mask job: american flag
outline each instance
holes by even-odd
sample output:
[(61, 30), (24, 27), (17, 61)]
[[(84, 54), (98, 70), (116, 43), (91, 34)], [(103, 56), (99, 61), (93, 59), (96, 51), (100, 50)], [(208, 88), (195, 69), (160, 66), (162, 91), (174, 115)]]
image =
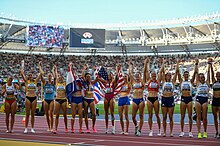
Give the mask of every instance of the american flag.
[(118, 76), (117, 85), (114, 90), (114, 96), (116, 96), (121, 90), (124, 83), (124, 81), (122, 73), (120, 69), (121, 68), (118, 68), (119, 72), (118, 70)]
[[(96, 71), (96, 78), (101, 77), (99, 78), (103, 78), (102, 79), (107, 81), (108, 79), (108, 74), (104, 67), (100, 66)], [(99, 82), (100, 86), (100, 88), (104, 90), (105, 89), (105, 85), (103, 83)]]

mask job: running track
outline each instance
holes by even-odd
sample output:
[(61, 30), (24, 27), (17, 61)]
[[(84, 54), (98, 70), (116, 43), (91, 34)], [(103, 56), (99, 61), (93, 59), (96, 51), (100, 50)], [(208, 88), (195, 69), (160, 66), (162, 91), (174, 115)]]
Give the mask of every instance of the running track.
[[(47, 128), (46, 121), (44, 117), (35, 117), (35, 129), (36, 133), (34, 134), (30, 133), (30, 127), (28, 134), (23, 134), (24, 126), (21, 121), (22, 121), (22, 116), (16, 116), (16, 120), (14, 128), (14, 133), (5, 133), (6, 128), (5, 125), (5, 115), (0, 113), (0, 139), (10, 140), (25, 141), (37, 142), (50, 143), (64, 144), (64, 145), (68, 144), (79, 145), (97, 145), (101, 146), (107, 145), (111, 146), (122, 145), (126, 146), (139, 145), (143, 145), (160, 146), (164, 145), (177, 146), (220, 146), (220, 139), (212, 138), (215, 132), (213, 124), (208, 126), (208, 139), (196, 139), (196, 125), (193, 125), (193, 130), (194, 138), (188, 138), (188, 133), (186, 132), (184, 137), (180, 138), (178, 135), (180, 131), (180, 125), (175, 123), (173, 132), (175, 137), (168, 137), (156, 136), (158, 130), (156, 124), (153, 125), (154, 134), (153, 138), (148, 136), (149, 129), (146, 121), (142, 130), (142, 136), (138, 137), (134, 135), (134, 124), (130, 121), (129, 136), (120, 135), (121, 130), (120, 128), (120, 124), (117, 120), (116, 125), (116, 135), (108, 134), (104, 134), (105, 130), (105, 124), (103, 120), (98, 120), (96, 124), (97, 134), (90, 133), (92, 134), (79, 134), (78, 121), (76, 119), (75, 129), (75, 133), (64, 133), (64, 125), (62, 117), (59, 124), (58, 133), (54, 134), (47, 132)], [(184, 130), (188, 132), (188, 125), (186, 125)], [(168, 130), (167, 133), (169, 133), (169, 125), (167, 125)], [(70, 119), (68, 123), (70, 130)], [(91, 125), (91, 120), (89, 124)]]

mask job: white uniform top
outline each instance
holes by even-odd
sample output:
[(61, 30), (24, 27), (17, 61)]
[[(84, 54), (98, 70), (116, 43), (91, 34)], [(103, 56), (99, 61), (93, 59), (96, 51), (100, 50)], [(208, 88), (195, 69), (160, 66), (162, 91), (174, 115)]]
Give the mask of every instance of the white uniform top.
[(181, 84), (181, 92), (184, 91), (190, 91), (190, 95), (192, 96), (192, 85), (190, 81), (183, 81)]
[(208, 87), (207, 83), (202, 84), (201, 82), (197, 88), (197, 94), (195, 95), (203, 97), (208, 97), (209, 89), (209, 85)]
[(163, 87), (162, 85), (162, 89), (163, 93), (164, 91), (173, 92), (174, 90), (174, 86), (172, 82), (164, 82)]

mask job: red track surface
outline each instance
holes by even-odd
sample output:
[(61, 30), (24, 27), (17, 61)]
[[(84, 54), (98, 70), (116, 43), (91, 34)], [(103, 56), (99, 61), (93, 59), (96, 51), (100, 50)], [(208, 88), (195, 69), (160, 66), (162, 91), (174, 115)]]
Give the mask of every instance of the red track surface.
[[(138, 137), (134, 135), (134, 126), (130, 120), (129, 136), (120, 135), (121, 130), (119, 122), (116, 122), (116, 135), (108, 134), (104, 134), (105, 130), (105, 125), (104, 121), (98, 120), (96, 124), (97, 134), (90, 133), (92, 134), (79, 134), (78, 121), (76, 119), (75, 129), (75, 133), (64, 133), (64, 123), (62, 117), (60, 120), (59, 126), (57, 134), (53, 134), (49, 132), (47, 132), (47, 128), (46, 121), (44, 117), (35, 117), (35, 129), (36, 133), (34, 134), (30, 133), (30, 128), (28, 134), (23, 134), (24, 126), (21, 121), (22, 121), (22, 116), (16, 116), (16, 120), (14, 128), (14, 133), (5, 133), (6, 128), (5, 125), (5, 115), (0, 113), (0, 139), (13, 140), (28, 141), (32, 141), (48, 143), (72, 144), (87, 145), (107, 145), (111, 146), (122, 145), (126, 146), (139, 145), (152, 145), (159, 146), (163, 145), (180, 146), (182, 145), (187, 146), (220, 146), (220, 139), (213, 138), (215, 131), (212, 125), (208, 126), (208, 139), (197, 139), (196, 130), (196, 125), (193, 125), (193, 130), (194, 138), (187, 138), (188, 133), (186, 132), (184, 137), (180, 138), (178, 135), (180, 131), (180, 125), (175, 123), (173, 132), (175, 137), (168, 137), (156, 136), (158, 129), (156, 124), (153, 125), (154, 134), (153, 138), (148, 136), (149, 129), (148, 127), (148, 123), (145, 122), (142, 131), (142, 136)], [(188, 125), (186, 125), (184, 130), (188, 132)], [(70, 129), (70, 119), (68, 123)], [(89, 122), (90, 126), (91, 126), (91, 121)], [(169, 130), (169, 123), (167, 128)], [(30, 127), (30, 122), (28, 126)], [(108, 128), (111, 130), (111, 127)]]

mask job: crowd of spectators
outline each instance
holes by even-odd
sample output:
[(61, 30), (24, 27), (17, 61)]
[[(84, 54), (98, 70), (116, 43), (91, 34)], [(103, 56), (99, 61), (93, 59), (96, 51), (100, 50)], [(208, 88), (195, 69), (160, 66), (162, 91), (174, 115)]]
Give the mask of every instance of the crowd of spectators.
[[(107, 68), (107, 70), (114, 72), (115, 68), (118, 63), (122, 64), (124, 72), (127, 72), (129, 62), (133, 62), (135, 67), (134, 71), (143, 71), (144, 64), (144, 60), (147, 56), (128, 56), (126, 59), (122, 56), (98, 56), (100, 55), (94, 56), (67, 56), (61, 55), (63, 56), (55, 55), (28, 54), (8, 53), (1, 53), (0, 56), (0, 78), (7, 78), (8, 75), (20, 74), (21, 65), (21, 61), (24, 60), (24, 65), (25, 73), (31, 72), (35, 75), (39, 73), (38, 66), (39, 61), (43, 61), (43, 68), (46, 73), (51, 71), (54, 64), (56, 64), (58, 68), (59, 73), (65, 76), (67, 72), (67, 69), (69, 62), (73, 62), (76, 74), (80, 74), (84, 64), (88, 65), (90, 69), (93, 69), (93, 66), (103, 66)], [(200, 62), (199, 65), (199, 71), (205, 73), (207, 72), (207, 59), (211, 56), (214, 60), (214, 69), (216, 70), (220, 67), (219, 63), (220, 57), (216, 54), (194, 54), (190, 56), (184, 55), (174, 55), (152, 56), (148, 56), (151, 60), (150, 70), (156, 70), (158, 71), (161, 66), (162, 58), (166, 59), (165, 60), (166, 69), (172, 72), (174, 71), (177, 59), (181, 60), (180, 66), (181, 70), (188, 70), (192, 75), (194, 68), (194, 63), (196, 58), (198, 58)]]

